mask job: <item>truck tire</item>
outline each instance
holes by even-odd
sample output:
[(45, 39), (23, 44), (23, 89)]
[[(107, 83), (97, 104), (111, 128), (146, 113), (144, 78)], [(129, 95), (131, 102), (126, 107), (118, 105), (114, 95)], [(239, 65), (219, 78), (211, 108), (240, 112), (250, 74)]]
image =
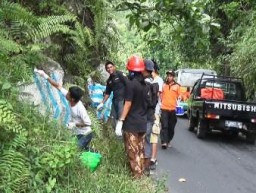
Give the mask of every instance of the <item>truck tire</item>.
[(189, 118), (189, 125), (188, 130), (192, 132), (193, 132), (196, 125), (196, 119), (191, 116)]
[(198, 124), (196, 132), (197, 137), (201, 139), (205, 138), (207, 133), (207, 128), (208, 126), (207, 121), (200, 119), (198, 120)]
[(255, 135), (253, 134), (246, 134), (246, 142), (250, 144), (255, 144)]

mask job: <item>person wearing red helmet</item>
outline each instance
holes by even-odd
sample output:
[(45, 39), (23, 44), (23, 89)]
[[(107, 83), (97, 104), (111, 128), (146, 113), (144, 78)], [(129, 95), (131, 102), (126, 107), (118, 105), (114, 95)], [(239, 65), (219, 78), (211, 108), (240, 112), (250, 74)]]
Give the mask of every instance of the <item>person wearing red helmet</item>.
[(119, 135), (123, 132), (124, 144), (132, 174), (136, 178), (140, 178), (144, 173), (144, 151), (145, 135), (147, 127), (147, 104), (145, 99), (146, 95), (146, 86), (142, 72), (145, 68), (145, 66), (142, 58), (138, 56), (132, 56), (128, 59), (127, 68), (130, 73), (128, 77), (130, 80), (126, 87), (125, 96), (125, 101), (124, 108), (116, 127), (116, 134)]

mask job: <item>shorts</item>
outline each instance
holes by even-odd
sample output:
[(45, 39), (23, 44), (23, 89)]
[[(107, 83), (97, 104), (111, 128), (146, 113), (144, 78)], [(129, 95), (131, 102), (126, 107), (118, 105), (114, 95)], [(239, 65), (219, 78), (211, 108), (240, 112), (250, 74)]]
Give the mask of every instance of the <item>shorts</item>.
[(160, 134), (161, 127), (160, 126), (160, 119), (159, 115), (156, 115), (155, 113), (155, 120), (152, 128), (152, 132), (150, 138), (150, 143), (158, 143), (158, 139)]

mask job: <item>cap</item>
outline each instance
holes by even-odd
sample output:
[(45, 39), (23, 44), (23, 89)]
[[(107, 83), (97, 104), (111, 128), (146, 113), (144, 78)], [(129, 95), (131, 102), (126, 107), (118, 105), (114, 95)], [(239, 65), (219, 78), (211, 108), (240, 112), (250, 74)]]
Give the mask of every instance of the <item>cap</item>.
[(175, 76), (175, 72), (172, 70), (170, 70), (166, 72), (166, 75), (171, 74), (169, 75)]
[(154, 63), (150, 60), (146, 59), (144, 60), (145, 68), (145, 69), (149, 71), (153, 71), (154, 69)]

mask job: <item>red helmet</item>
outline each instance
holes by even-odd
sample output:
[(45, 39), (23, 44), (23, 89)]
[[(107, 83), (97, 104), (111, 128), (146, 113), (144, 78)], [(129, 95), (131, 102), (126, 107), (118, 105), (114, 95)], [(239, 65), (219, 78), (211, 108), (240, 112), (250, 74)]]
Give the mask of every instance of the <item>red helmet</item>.
[(127, 69), (130, 71), (137, 72), (141, 72), (145, 70), (145, 67), (143, 59), (141, 57), (134, 55), (132, 56), (128, 59), (127, 65)]

